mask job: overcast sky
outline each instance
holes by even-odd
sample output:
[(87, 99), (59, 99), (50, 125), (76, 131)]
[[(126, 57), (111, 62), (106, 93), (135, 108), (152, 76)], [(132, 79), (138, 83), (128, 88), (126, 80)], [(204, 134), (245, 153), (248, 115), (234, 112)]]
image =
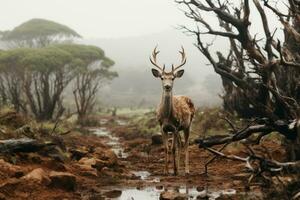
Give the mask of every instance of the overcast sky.
[(135, 36), (160, 32), (187, 21), (187, 20), (173, 0), (87, 0), (2, 0), (0, 10), (1, 15), (0, 22), (0, 30), (6, 30), (11, 29), (23, 22), (33, 18), (43, 18), (55, 21), (69, 26), (86, 38), (103, 38)]
[[(146, 35), (154, 33), (158, 33), (183, 24), (188, 25), (193, 24), (190, 20), (186, 18), (174, 0), (1, 0), (0, 12), (2, 17), (0, 19), (0, 30), (7, 30), (11, 29), (25, 21), (34, 18), (42, 18), (52, 20), (66, 25), (74, 29), (85, 38), (116, 38), (132, 36)], [(252, 23), (251, 27), (257, 33), (261, 26), (259, 16), (255, 9), (251, 9), (251, 13)], [(205, 18), (210, 23), (214, 22), (215, 17), (211, 17), (211, 13), (206, 13)], [(274, 17), (269, 18), (271, 28), (275, 27), (273, 21), (279, 21)], [(251, 7), (254, 7), (251, 0)], [(279, 5), (280, 8), (285, 5)]]

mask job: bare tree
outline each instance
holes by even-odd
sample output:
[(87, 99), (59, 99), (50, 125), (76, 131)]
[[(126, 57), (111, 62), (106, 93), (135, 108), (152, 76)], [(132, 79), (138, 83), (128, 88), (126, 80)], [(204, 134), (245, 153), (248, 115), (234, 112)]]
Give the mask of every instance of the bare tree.
[[(299, 104), (300, 98), (300, 24), (300, 1), (292, 0), (278, 2), (288, 6), (286, 10), (278, 10), (276, 3), (271, 3), (267, 0), (260, 1), (253, 0), (253, 7), (249, 4), (249, 0), (243, 0), (238, 6), (236, 1), (206, 0), (178, 0), (177, 3), (183, 5), (185, 15), (196, 23), (196, 28), (194, 29), (184, 26), (182, 28), (185, 32), (196, 37), (196, 41), (195, 45), (199, 50), (208, 60), (217, 74), (221, 75), (224, 91), (223, 100), (225, 109), (233, 113), (237, 113), (241, 117), (252, 119), (251, 124), (241, 130), (235, 129), (232, 134), (201, 139), (197, 140), (201, 148), (207, 148), (219, 144), (225, 144), (246, 139), (255, 134), (256, 136), (255, 143), (259, 143), (260, 139), (272, 132), (277, 132), (283, 135), (286, 139), (286, 145), (285, 146), (289, 153), (286, 158), (287, 161), (300, 160), (300, 108)], [(203, 38), (208, 35), (222, 38), (228, 41), (229, 47), (227, 53), (217, 51), (215, 56), (211, 51), (211, 47), (214, 43), (205, 44)], [(259, 13), (263, 31), (263, 38), (258, 39), (256, 34), (252, 34), (250, 30), (251, 22), (249, 16), (255, 10)], [(213, 27), (203, 16), (207, 13), (213, 13), (219, 26)], [(277, 17), (281, 27), (271, 30), (268, 21), (271, 16)], [(282, 28), (284, 37), (283, 39), (278, 39), (276, 33)], [(213, 150), (211, 152), (217, 155), (222, 155)]]
[(26, 67), (23, 74), (24, 78), (24, 92), (28, 102), (31, 111), (35, 116), (39, 120), (51, 120), (56, 114), (55, 118), (59, 117), (63, 113), (64, 109), (62, 105), (62, 94), (64, 90), (70, 82), (74, 77), (74, 72), (73, 67), (71, 63), (73, 58), (69, 53), (62, 50), (56, 47), (45, 47), (47, 48), (35, 49), (31, 49), (25, 57), (23, 58), (21, 63)]
[[(299, 4), (295, 1), (288, 1), (290, 8), (287, 14), (282, 13), (269, 4), (267, 0), (263, 1), (265, 7), (271, 10), (276, 15), (283, 26), (284, 36), (284, 41), (277, 40), (275, 37), (276, 28), (272, 33), (269, 27), (267, 15), (261, 4), (258, 0), (252, 0), (261, 17), (265, 38), (259, 40), (252, 36), (249, 30), (251, 23), (249, 20), (250, 12), (249, 0), (246, 0), (238, 7), (228, 1), (214, 1), (210, 0), (200, 1), (190, 0), (192, 1), (176, 1), (186, 6), (185, 15), (195, 21), (197, 25), (196, 31), (184, 26), (184, 30), (196, 36), (196, 46), (209, 61), (216, 72), (221, 76), (225, 92), (224, 97), (224, 107), (230, 111), (234, 111), (243, 117), (257, 117), (264, 118), (264, 121), (275, 130), (283, 134), (288, 138), (297, 138), (299, 122), (299, 89), (300, 85), (299, 34), (297, 30), (299, 26)], [(217, 52), (217, 56), (212, 55), (209, 48), (211, 44), (204, 44), (202, 38), (203, 34), (207, 34), (222, 37), (228, 40), (230, 45), (229, 52), (225, 57), (222, 52)], [(215, 29), (201, 16), (206, 12), (211, 12), (215, 14), (219, 22), (219, 29)], [(299, 139), (291, 139), (291, 146), (293, 146), (290, 152), (293, 160), (298, 159), (300, 147)], [(207, 31), (201, 31), (203, 26)]]
[(79, 122), (86, 116), (88, 112), (91, 112), (96, 102), (96, 95), (100, 87), (102, 86), (108, 81), (112, 79), (117, 76), (117, 73), (109, 71), (109, 67), (115, 63), (107, 58), (104, 58), (104, 61), (98, 61), (95, 63), (90, 64), (92, 65), (87, 66), (86, 70), (76, 75), (75, 80), (73, 93), (75, 98), (75, 100), (78, 116)]

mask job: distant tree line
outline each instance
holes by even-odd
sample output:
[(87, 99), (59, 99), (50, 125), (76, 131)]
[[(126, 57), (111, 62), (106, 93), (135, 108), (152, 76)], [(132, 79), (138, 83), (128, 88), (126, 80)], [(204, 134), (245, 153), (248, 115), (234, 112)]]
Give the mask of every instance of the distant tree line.
[(110, 58), (106, 57), (103, 50), (95, 46), (76, 44), (72, 43), (72, 39), (76, 37), (81, 37), (75, 31), (66, 26), (51, 21), (40, 19), (33, 19), (24, 23), (10, 31), (5, 31), (1, 32), (1, 40), (8, 44), (9, 50), (0, 50), (0, 101), (1, 105), (13, 105), (16, 111), (28, 114), (33, 115), (39, 120), (51, 120), (59, 117), (64, 113), (65, 109), (63, 105), (63, 94), (66, 87), (72, 84), (75, 104), (79, 119), (83, 118), (93, 107), (95, 103), (97, 93), (100, 86), (117, 76), (116, 72), (110, 70), (114, 63)]

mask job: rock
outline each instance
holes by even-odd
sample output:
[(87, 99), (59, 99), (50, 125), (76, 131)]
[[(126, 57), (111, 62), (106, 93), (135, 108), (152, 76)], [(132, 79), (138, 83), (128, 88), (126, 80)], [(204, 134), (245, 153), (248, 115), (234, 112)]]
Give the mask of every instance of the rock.
[(74, 191), (76, 188), (76, 178), (73, 174), (65, 172), (61, 172), (51, 171), (49, 175), (51, 182), (50, 186), (53, 187), (58, 188), (69, 191)]
[(62, 162), (62, 163), (66, 161), (68, 158), (68, 154), (64, 152), (61, 148), (57, 146), (57, 147), (46, 149), (45, 147), (44, 152), (45, 150), (44, 154), (51, 158), (55, 161), (58, 162)]
[(39, 184), (48, 185), (50, 184), (50, 178), (49, 178), (47, 173), (41, 168), (37, 168), (35, 169), (23, 177), (22, 178), (26, 180), (30, 180), (37, 181)]
[(110, 190), (112, 191), (108, 191), (103, 194), (105, 197), (110, 198), (116, 198), (121, 196), (122, 192), (123, 191), (117, 190)]
[(152, 141), (152, 145), (159, 145), (163, 144), (162, 135), (158, 134), (154, 134), (155, 135), (152, 135), (151, 139)]
[(82, 165), (78, 165), (80, 164), (77, 165), (80, 170), (80, 175), (90, 177), (98, 177), (98, 174), (97, 169), (90, 167), (92, 166)]
[(101, 196), (103, 195), (99, 193), (93, 193), (95, 194), (91, 194), (88, 199), (91, 200), (105, 200), (105, 197)]
[(78, 162), (80, 164), (90, 166), (95, 165), (97, 161), (96, 160), (95, 158), (90, 158), (85, 157), (81, 158)]
[(36, 153), (28, 153), (28, 160), (32, 161), (33, 163), (40, 164), (43, 162), (40, 156)]
[(63, 163), (59, 162), (56, 161), (51, 159), (52, 160), (48, 160), (45, 162), (45, 166), (50, 169), (56, 171), (67, 171), (67, 168)]
[(0, 200), (6, 200), (6, 198), (4, 194), (2, 193), (0, 193)]
[(71, 159), (74, 160), (79, 160), (84, 157), (88, 154), (88, 151), (84, 150), (76, 149), (71, 149), (70, 151), (71, 155)]
[(22, 180), (21, 179), (13, 178), (9, 178), (11, 179), (4, 180), (4, 181), (0, 183), (0, 188), (1, 192), (4, 191), (13, 191), (15, 187), (16, 188), (20, 183), (21, 185)]
[(205, 188), (202, 186), (197, 186), (196, 189), (198, 192), (203, 191)]
[(106, 167), (104, 167), (101, 171), (101, 175), (107, 176), (113, 178), (115, 177), (115, 172), (113, 172), (110, 168)]
[(189, 197), (185, 194), (180, 193), (175, 191), (165, 191), (160, 194), (160, 198), (158, 199), (163, 200), (187, 200), (188, 198)]
[(162, 190), (164, 187), (161, 185), (157, 185), (155, 188), (158, 190)]
[(107, 161), (104, 161), (99, 159), (93, 158), (89, 158), (83, 157), (85, 158), (80, 159), (78, 163), (81, 165), (87, 166), (85, 168), (91, 167), (89, 168), (95, 168), (100, 171), (104, 167), (109, 166), (112, 164)]
[(24, 175), (24, 173), (21, 168), (22, 167), (20, 167), (16, 165), (11, 164), (7, 162), (2, 159), (0, 159), (0, 179), (4, 179), (6, 177), (14, 177), (18, 178)]
[(107, 161), (107, 164), (110, 166), (116, 165), (118, 164), (118, 160), (117, 156), (113, 151), (109, 149), (105, 149), (105, 150), (101, 148), (97, 147), (96, 149), (95, 147), (95, 153), (100, 160)]
[(84, 157), (85, 158), (80, 159), (76, 165), (76, 166), (80, 168), (80, 174), (84, 176), (92, 176), (96, 177), (98, 176), (97, 174), (97, 170), (91, 166), (94, 165), (97, 163), (96, 159), (92, 158), (88, 158)]

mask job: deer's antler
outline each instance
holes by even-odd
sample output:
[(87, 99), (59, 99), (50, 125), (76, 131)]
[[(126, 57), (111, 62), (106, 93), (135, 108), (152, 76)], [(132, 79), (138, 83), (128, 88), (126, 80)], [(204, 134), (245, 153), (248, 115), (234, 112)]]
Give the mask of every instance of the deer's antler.
[(181, 54), (181, 64), (175, 67), (172, 63), (172, 72), (176, 71), (178, 69), (183, 66), (186, 62), (186, 57), (185, 52), (183, 47), (182, 48), (181, 46), (182, 50), (178, 52)]
[(160, 72), (164, 72), (165, 68), (165, 64), (162, 69), (159, 65), (158, 65), (156, 61), (156, 58), (157, 54), (161, 51), (157, 51), (157, 46), (156, 46), (152, 53), (152, 58), (150, 55), (150, 59), (149, 57), (151, 63), (155, 66), (160, 70), (162, 71)]

